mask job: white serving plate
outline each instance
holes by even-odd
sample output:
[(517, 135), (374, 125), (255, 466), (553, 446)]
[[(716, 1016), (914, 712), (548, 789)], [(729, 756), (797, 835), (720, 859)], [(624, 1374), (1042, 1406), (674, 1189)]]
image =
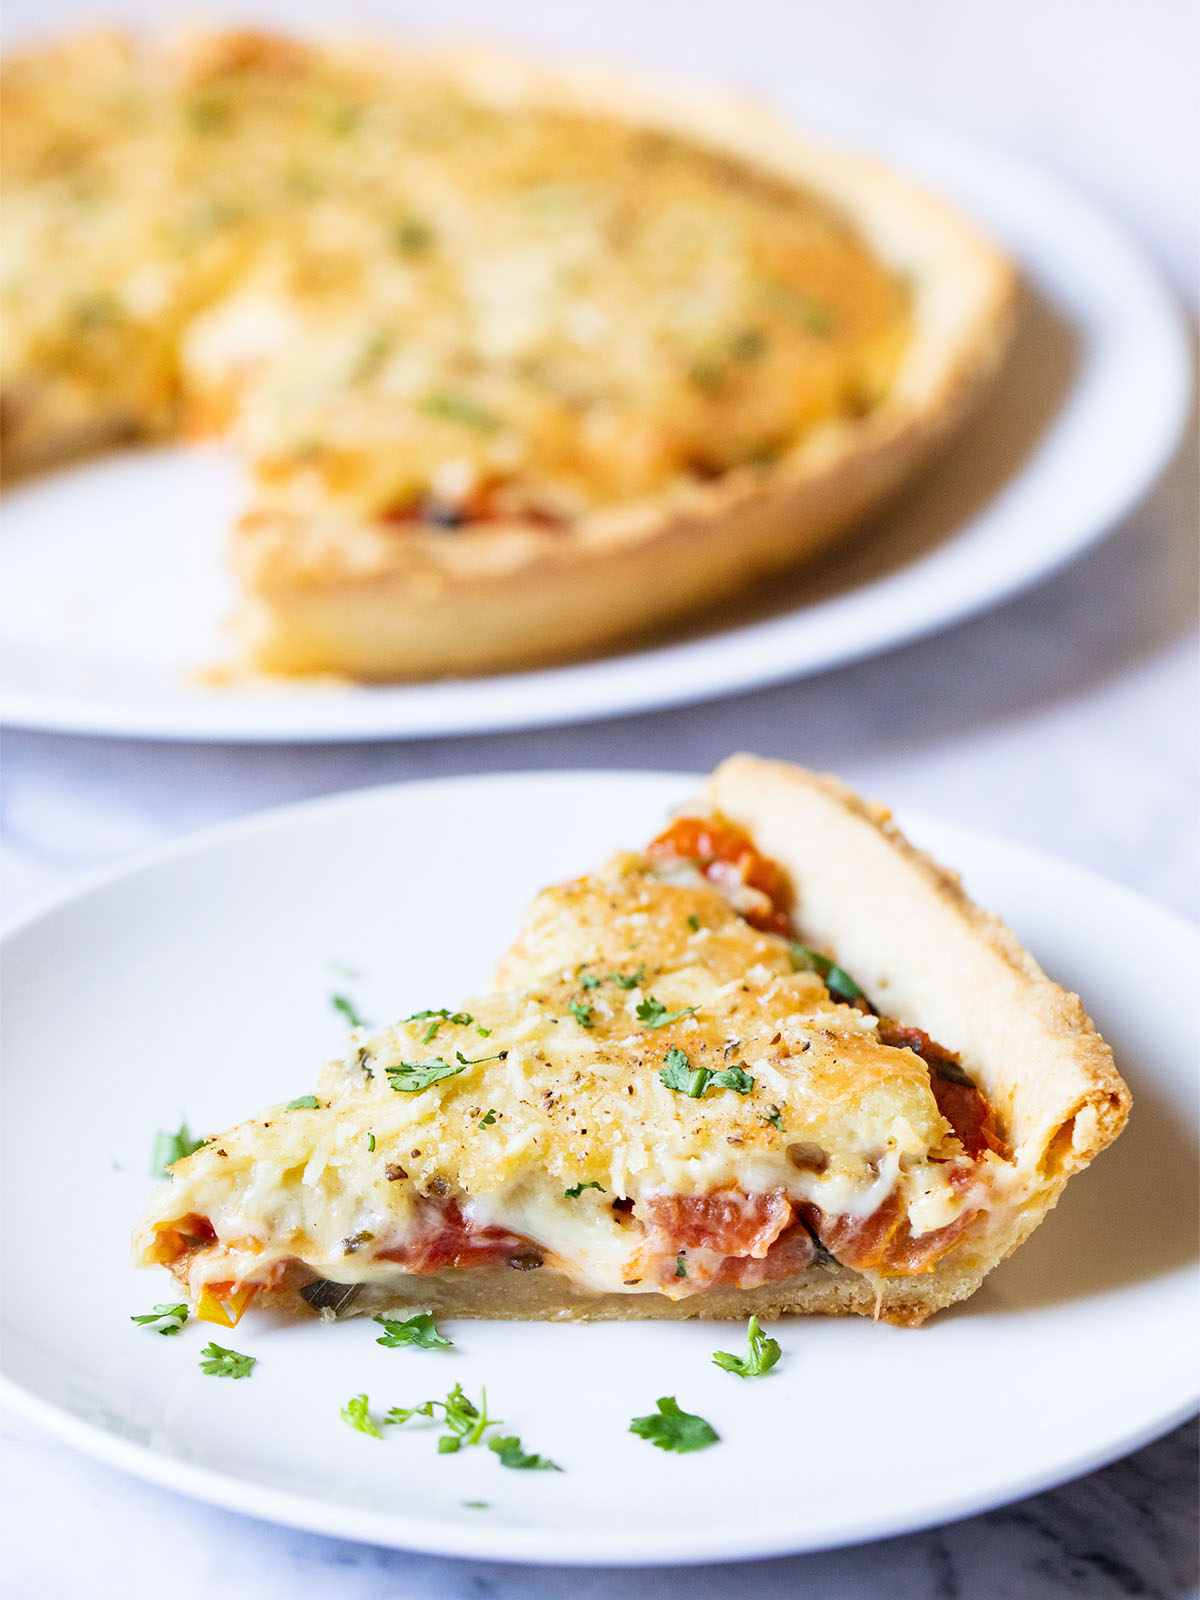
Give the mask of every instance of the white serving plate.
[[(1194, 1032), (1188, 1007), (1200, 941), (1191, 927), (1117, 886), (1036, 853), (929, 817), (906, 819), (916, 840), (964, 873), (969, 889), (1006, 916), (1055, 977), (1084, 994), (1134, 1090), (1129, 1130), (1069, 1191), (1055, 1214), (971, 1301), (912, 1331), (851, 1319), (792, 1319), (775, 1327), (786, 1357), (767, 1379), (745, 1383), (711, 1366), (711, 1351), (738, 1347), (743, 1330), (727, 1324), (446, 1324), (454, 1353), (381, 1349), (372, 1323), (278, 1325), (252, 1313), (232, 1335), (195, 1323), (166, 1340), (128, 1320), (171, 1294), (168, 1277), (129, 1266), (128, 1231), (153, 1187), (145, 1172), (156, 1128), (220, 1129), (267, 1103), (306, 1092), (341, 1038), (328, 994), (346, 988), (376, 1020), (463, 998), (485, 980), (532, 892), (646, 838), (699, 781), (685, 776), (563, 773), (447, 780), (372, 790), (276, 811), (211, 832), (95, 882), (10, 931), (3, 944), (3, 1244), (6, 1278), (0, 1394), (63, 1438), (113, 1465), (221, 1506), (314, 1531), (429, 1552), (551, 1563), (681, 1563), (787, 1553), (897, 1533), (985, 1509), (1090, 1470), (1172, 1426), (1195, 1405)], [(479, 1393), (527, 1444), (561, 1462), (563, 1474), (506, 1472), (486, 1450), (438, 1457), (429, 1433), (393, 1429), (381, 1444), (343, 1426), (338, 1408), (364, 1390), (379, 1409), (441, 1395), (456, 1381)], [(665, 1456), (626, 1431), (664, 1393), (712, 1421), (723, 1442), (691, 1457)], [(259, 1359), (249, 1382), (219, 1382), (198, 1372), (198, 1350), (211, 1336)], [(362, 970), (357, 980), (332, 971), (334, 961)]]
[(1176, 445), (1191, 394), (1190, 362), (1181, 320), (1156, 272), (1124, 235), (1086, 200), (1025, 163), (967, 137), (851, 98), (805, 96), (796, 109), (811, 130), (878, 154), (958, 202), (1007, 248), (1022, 267), (1029, 293), (1020, 335), (999, 387), (967, 434), (865, 541), (813, 575), (786, 578), (717, 622), (680, 627), (661, 643), (562, 667), (478, 679), (377, 687), (302, 683), (206, 688), (196, 673), (230, 655), (222, 624), (235, 599), (222, 559), (224, 534), (239, 504), (237, 470), (218, 450), (135, 452), (63, 471), (16, 489), (6, 501), (0, 551), (0, 720), (17, 725), (120, 735), (209, 740), (288, 741), (423, 737), (581, 720), (698, 700), (810, 673), (914, 639), (995, 604), (1064, 565), (1109, 530), (1149, 487)]

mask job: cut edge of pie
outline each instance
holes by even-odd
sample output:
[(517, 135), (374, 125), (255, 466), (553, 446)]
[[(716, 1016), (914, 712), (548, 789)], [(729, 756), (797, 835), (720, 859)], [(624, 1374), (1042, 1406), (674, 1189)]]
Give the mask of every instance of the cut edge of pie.
[(477, 673), (546, 664), (630, 640), (672, 619), (720, 607), (767, 577), (816, 557), (899, 492), (981, 403), (1010, 343), (1016, 314), (1017, 278), (1011, 262), (953, 207), (874, 160), (807, 140), (755, 103), (721, 91), (647, 82), (624, 72), (547, 66), (487, 48), (433, 50), (408, 62), (495, 103), (580, 110), (674, 133), (814, 192), (840, 209), (878, 257), (912, 286), (912, 333), (887, 395), (863, 417), (821, 424), (770, 468), (735, 467), (714, 481), (679, 485), (649, 500), (583, 514), (568, 535), (530, 522), (463, 526), (452, 540), (431, 530), (399, 543), (369, 524), (307, 519), (269, 509), (251, 510), (232, 533), (232, 558), (243, 589), (238, 628), (250, 657), (260, 669), (282, 673), (338, 672), (366, 680)]
[[(456, 1069), (446, 1033), (435, 1104), (403, 1122), (424, 1094), (390, 1096), (360, 1079), (410, 1072), (419, 1030), (357, 1038), (321, 1081), (327, 1104), (272, 1109), (179, 1164), (141, 1223), (134, 1246), (140, 1263), (170, 1265), (191, 1298), (207, 1299), (212, 1320), (231, 1325), (257, 1287), (286, 1312), (354, 1313), (425, 1308), (446, 1316), (575, 1320), (861, 1314), (908, 1326), (963, 1298), (1040, 1223), (1067, 1183), (1122, 1131), (1131, 1097), (1079, 1000), (1051, 982), (1005, 926), (970, 902), (957, 878), (908, 844), (882, 808), (865, 803), (835, 779), (742, 755), (721, 765), (708, 787), (715, 814), (748, 839), (752, 856), (783, 868), (796, 931), (854, 975), (878, 1010), (853, 1010), (818, 980), (783, 970), (782, 911), (755, 925), (733, 900), (762, 908), (749, 879), (722, 869), (705, 885), (668, 853), (665, 890), (615, 864), (596, 896), (585, 878), (544, 893), (503, 967), (492, 998), (553, 988), (547, 953), (601, 947), (607, 910), (647, 922), (647, 961), (668, 954), (623, 1001), (634, 974), (603, 973), (614, 953), (598, 954), (601, 984), (581, 984), (588, 963), (573, 962), (548, 1027), (545, 992), (510, 1095), (510, 1066), (461, 1075), (514, 1035), (504, 1014), (484, 1038), (478, 1015), (426, 1012), (472, 1059)], [(904, 1156), (866, 1152), (881, 1182), (867, 1209), (860, 1180), (843, 1215), (812, 1203), (818, 1181), (792, 1171), (790, 1188), (778, 1187), (779, 1163), (811, 1164), (813, 1145), (788, 1145), (786, 1133), (768, 1133), (772, 1051), (761, 1044), (778, 1018), (787, 1073), (813, 1083), (783, 1115), (805, 1115), (804, 1094), (816, 1095), (813, 1127), (831, 1129), (828, 1177), (841, 1181), (839, 1129), (859, 1165), (881, 1092), (893, 1130), (914, 1115), (913, 1158), (949, 1188), (904, 1189)], [(305, 1183), (331, 1184), (320, 1271), (271, 1239), (255, 1280), (264, 1227), (244, 1205), (247, 1184), (262, 1200), (289, 1162)], [(706, 1039), (698, 1018), (631, 1034), (632, 1001), (680, 981), (678, 922), (693, 904), (709, 992), (733, 1007)], [(656, 1130), (667, 1153), (644, 1179), (611, 1142), (570, 1140), (554, 1116), (610, 1117), (626, 1103), (604, 1099), (612, 1081), (640, 1107), (623, 1131)], [(733, 1084), (695, 1099), (660, 1092), (655, 1081), (682, 1046), (688, 1067), (744, 1061), (760, 1078), (753, 1093)], [(986, 1114), (970, 1135), (940, 1096), (922, 1132), (920, 1096), (933, 1088), (938, 1058)], [(608, 1269), (614, 1190), (622, 1212), (621, 1260), (638, 1262), (635, 1292), (596, 1288), (595, 1260)], [(407, 1214), (386, 1239), (358, 1230), (387, 1212), (392, 1178), (405, 1179)], [(747, 1054), (717, 1054), (722, 1027), (741, 1005)], [(928, 1212), (915, 1230), (916, 1208), (962, 1181), (961, 1214)], [(528, 1196), (529, 1165), (504, 1166), (532, 1138), (543, 1180)], [(493, 1154), (480, 1131), (488, 1098), (504, 1109)], [(266, 1156), (240, 1189), (220, 1163), (245, 1171), (246, 1149)], [(326, 1203), (272, 1199), (294, 1223)], [(560, 1194), (570, 1175), (577, 1205), (592, 1206), (564, 1221)], [(374, 1165), (400, 1157), (412, 1167), (365, 1173), (367, 1127)], [(594, 1004), (615, 1017), (612, 1033), (577, 1014)], [(744, 1003), (717, 982), (743, 970)], [(592, 1048), (611, 1063), (587, 1076)], [(892, 1196), (907, 1196), (886, 1232)], [(752, 1021), (763, 995), (775, 1008)], [(550, 1062), (533, 1047), (552, 1037)], [(208, 1214), (227, 1219), (220, 1236)]]
[[(1017, 280), (1012, 266), (964, 215), (880, 164), (806, 139), (754, 104), (714, 90), (652, 84), (625, 72), (543, 65), (486, 48), (399, 48), (392, 57), (376, 43), (316, 39), (304, 46), (281, 35), (217, 31), (186, 36), (171, 47), (172, 71), (204, 73), (244, 57), (284, 63), (304, 50), (315, 59), (384, 61), (397, 80), (425, 76), (497, 106), (575, 112), (673, 135), (831, 202), (885, 267), (910, 286), (912, 331), (886, 393), (863, 414), (819, 422), (770, 464), (732, 466), (713, 477), (675, 478), (661, 492), (584, 510), (563, 527), (516, 514), (462, 523), (451, 533), (420, 520), (402, 528), (327, 495), (301, 510), (258, 492), (230, 535), (230, 558), (242, 591), (235, 621), (240, 660), (253, 672), (332, 675), (369, 681), (475, 674), (534, 666), (614, 647), (689, 614), (713, 613), (769, 577), (824, 552), (905, 485), (979, 402), (1008, 345), (1014, 320)], [(35, 373), (22, 373), (5, 397), (6, 469), (10, 474), (137, 437), (170, 438), (187, 412), (201, 425), (221, 425), (220, 382), (208, 394), (201, 374), (176, 372), (169, 331), (131, 363), (141, 374), (133, 407), (119, 403), (109, 382), (99, 402), (50, 383), (39, 399)], [(72, 71), (92, 52), (133, 48), (116, 36), (79, 36), (58, 47)], [(213, 667), (214, 681), (242, 671)]]
[[(993, 1268), (1023, 1242), (1055, 1205), (1070, 1177), (1084, 1168), (1118, 1136), (1127, 1120), (1132, 1096), (1079, 997), (1052, 981), (1004, 922), (971, 901), (958, 875), (909, 843), (883, 805), (866, 802), (836, 777), (814, 775), (788, 764), (739, 754), (719, 766), (709, 786), (711, 801), (752, 836), (758, 848), (780, 864), (796, 886), (797, 912), (809, 940), (837, 951), (839, 960), (892, 1015), (918, 1020), (923, 1030), (962, 1059), (1001, 1121), (1019, 1185), (1008, 1198), (1009, 1222), (975, 1269), (931, 1287), (924, 1314), (970, 1294)], [(806, 843), (820, 838), (822, 850), (809, 854)]]

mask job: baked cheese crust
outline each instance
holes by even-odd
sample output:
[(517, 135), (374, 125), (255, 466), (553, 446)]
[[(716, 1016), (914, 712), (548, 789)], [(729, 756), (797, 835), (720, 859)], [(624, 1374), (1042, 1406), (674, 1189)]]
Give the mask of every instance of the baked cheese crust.
[[(227, 1303), (253, 1289), (355, 1308), (421, 1304), (473, 1316), (739, 1315), (749, 1310), (857, 1310), (911, 1323), (970, 1291), (1052, 1204), (1066, 1177), (1120, 1130), (1129, 1098), (1095, 1032), (1078, 1024), (1073, 1060), (1092, 1062), (1084, 1095), (1038, 1150), (1020, 1101), (972, 1050), (953, 1056), (894, 993), (881, 1016), (829, 960), (796, 943), (782, 923), (790, 902), (804, 935), (810, 883), (820, 879), (821, 836), (786, 834), (793, 858), (785, 880), (755, 848), (765, 830), (733, 831), (721, 820), (674, 828), (645, 853), (620, 857), (602, 871), (542, 893), (489, 991), (453, 1011), (429, 1010), (376, 1035), (357, 1032), (322, 1076), (313, 1105), (276, 1106), (179, 1161), (136, 1234), (138, 1259), (170, 1266), (193, 1300)], [(857, 823), (856, 803), (801, 772), (747, 761), (718, 772), (713, 791), (731, 816), (779, 783)], [(1048, 1103), (1047, 1055), (1022, 1058), (1020, 1026), (1010, 1023), (1008, 1071)], [(921, 928), (901, 924), (883, 936), (920, 949)], [(908, 866), (904, 848), (871, 824), (893, 858)], [(897, 987), (887, 973), (868, 968), (880, 994)]]
[(18, 471), (117, 437), (220, 428), (250, 468), (253, 500), (234, 537), (233, 559), (244, 587), (243, 639), (261, 667), (376, 677), (481, 669), (577, 652), (727, 594), (822, 543), (894, 487), (966, 408), (1005, 342), (1011, 285), (1008, 268), (966, 225), (867, 164), (802, 147), (755, 114), (644, 93), (594, 74), (554, 72), (483, 53), (401, 53), (377, 45), (316, 45), (256, 34), (210, 34), (167, 48), (101, 35), (17, 58), (5, 68), (4, 414), (7, 462)]

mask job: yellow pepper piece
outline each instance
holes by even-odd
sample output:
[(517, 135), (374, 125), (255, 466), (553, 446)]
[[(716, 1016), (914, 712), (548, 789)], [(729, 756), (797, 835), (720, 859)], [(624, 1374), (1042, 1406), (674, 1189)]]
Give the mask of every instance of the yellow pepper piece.
[(196, 1302), (195, 1314), (198, 1319), (230, 1329), (236, 1327), (247, 1307), (257, 1292), (257, 1285), (250, 1284), (219, 1298), (207, 1285), (201, 1292)]

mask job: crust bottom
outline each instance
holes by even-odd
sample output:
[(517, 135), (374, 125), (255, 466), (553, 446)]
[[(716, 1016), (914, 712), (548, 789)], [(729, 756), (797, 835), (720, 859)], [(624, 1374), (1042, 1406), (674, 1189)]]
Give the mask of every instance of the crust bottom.
[[(399, 1274), (391, 1282), (366, 1284), (341, 1316), (427, 1310), (446, 1318), (588, 1322), (615, 1320), (744, 1320), (751, 1315), (772, 1319), (793, 1315), (860, 1315), (900, 1326), (919, 1326), (934, 1312), (973, 1294), (990, 1265), (946, 1268), (918, 1276), (881, 1280), (878, 1284), (861, 1274), (837, 1265), (816, 1265), (797, 1275), (754, 1288), (717, 1287), (677, 1301), (658, 1294), (593, 1293), (579, 1288), (562, 1274), (547, 1268), (521, 1274), (506, 1266), (468, 1268), (427, 1275)], [(294, 1284), (272, 1301), (286, 1315), (313, 1314)]]

